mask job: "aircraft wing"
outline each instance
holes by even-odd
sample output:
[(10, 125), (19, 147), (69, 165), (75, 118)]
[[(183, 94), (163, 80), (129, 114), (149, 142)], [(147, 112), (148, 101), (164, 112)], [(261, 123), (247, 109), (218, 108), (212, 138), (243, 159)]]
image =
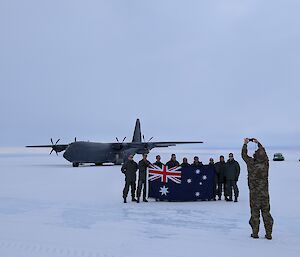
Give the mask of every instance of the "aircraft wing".
[(204, 143), (201, 141), (170, 141), (166, 142), (144, 142), (139, 142), (125, 143), (129, 146), (133, 147), (137, 147), (138, 148), (142, 146), (147, 147), (153, 148), (158, 147), (165, 147), (174, 146), (178, 144), (195, 144)]
[(60, 152), (66, 150), (69, 145), (67, 144), (60, 144), (56, 145), (29, 145), (25, 147), (32, 148), (51, 148), (55, 150), (56, 152)]
[(149, 143), (151, 144), (155, 147), (163, 147), (174, 146), (178, 144), (199, 144), (204, 142), (200, 141), (171, 141), (169, 142), (153, 142)]

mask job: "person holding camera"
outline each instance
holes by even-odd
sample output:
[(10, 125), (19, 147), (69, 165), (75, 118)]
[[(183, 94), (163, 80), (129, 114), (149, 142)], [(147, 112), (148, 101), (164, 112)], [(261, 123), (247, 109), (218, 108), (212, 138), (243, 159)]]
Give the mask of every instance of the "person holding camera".
[[(248, 185), (250, 193), (250, 199), (251, 217), (249, 223), (252, 229), (251, 237), (255, 239), (260, 237), (258, 235), (259, 230), (260, 218), (260, 211), (261, 211), (263, 219), (265, 229), (266, 233), (265, 238), (271, 241), (272, 237), (272, 233), (273, 225), (274, 221), (270, 213), (270, 202), (268, 184), (269, 160), (265, 149), (258, 140), (254, 138), (250, 139), (245, 137), (244, 144), (242, 148), (242, 159), (246, 162), (248, 171)], [(257, 144), (258, 148), (254, 153), (253, 157), (248, 156), (247, 144), (250, 142), (253, 142)]]

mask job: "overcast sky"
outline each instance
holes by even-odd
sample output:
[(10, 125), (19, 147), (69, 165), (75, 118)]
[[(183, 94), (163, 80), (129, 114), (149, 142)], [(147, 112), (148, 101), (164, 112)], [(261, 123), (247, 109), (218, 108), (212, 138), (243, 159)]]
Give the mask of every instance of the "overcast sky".
[(249, 0), (179, 1), (150, 1), (48, 0), (0, 0), (0, 84), (1, 90), (0, 113), (1, 121), (0, 146), (17, 146), (48, 143), (50, 138), (61, 138), (63, 142), (71, 142), (75, 136), (80, 140), (113, 141), (116, 136), (131, 139), (136, 117), (140, 117), (146, 138), (153, 136), (155, 141), (170, 140), (204, 140), (207, 146), (240, 146), (244, 136), (258, 137), (267, 145), (300, 146), (300, 98), (300, 1)]

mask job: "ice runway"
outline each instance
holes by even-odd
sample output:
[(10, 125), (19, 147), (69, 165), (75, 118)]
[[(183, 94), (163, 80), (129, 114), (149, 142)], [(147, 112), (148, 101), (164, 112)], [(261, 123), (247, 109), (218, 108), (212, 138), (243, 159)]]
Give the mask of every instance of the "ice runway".
[[(238, 203), (228, 203), (223, 200), (215, 202), (189, 202), (183, 203), (153, 202), (136, 204), (131, 202), (122, 204), (122, 193), (124, 178), (119, 166), (92, 167), (88, 166), (74, 168), (61, 157), (49, 156), (47, 152), (28, 151), (23, 149), (0, 149), (0, 257), (75, 256), (81, 257), (144, 256), (170, 256), (174, 257), (207, 255), (212, 256), (298, 256), (300, 249), (300, 209), (299, 204), (300, 164), (296, 151), (287, 153), (285, 162), (271, 162), (270, 177), (271, 211), (275, 221), (273, 237), (273, 241), (268, 241), (263, 238), (264, 230), (261, 223), (260, 239), (254, 240), (250, 238), (248, 192), (246, 180), (246, 168), (240, 157), (239, 150), (234, 153), (242, 168), (239, 184), (240, 198)], [(186, 156), (190, 159), (197, 154), (203, 162), (207, 162), (210, 155), (216, 159), (221, 154), (227, 155), (229, 151), (189, 150), (176, 148), (164, 152), (154, 151), (148, 156), (151, 161), (158, 152), (162, 155), (162, 160), (166, 161), (172, 151), (177, 153), (178, 159)], [(135, 156), (137, 161), (141, 156)], [(269, 156), (274, 152), (270, 151)]]

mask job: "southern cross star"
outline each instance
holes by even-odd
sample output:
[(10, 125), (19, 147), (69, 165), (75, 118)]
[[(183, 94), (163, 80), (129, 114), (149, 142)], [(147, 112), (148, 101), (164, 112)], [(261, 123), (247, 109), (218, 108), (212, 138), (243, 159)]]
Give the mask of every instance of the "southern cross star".
[(169, 194), (168, 188), (164, 186), (162, 187), (160, 187), (160, 191), (158, 191), (162, 194), (160, 195), (167, 195), (168, 192)]

